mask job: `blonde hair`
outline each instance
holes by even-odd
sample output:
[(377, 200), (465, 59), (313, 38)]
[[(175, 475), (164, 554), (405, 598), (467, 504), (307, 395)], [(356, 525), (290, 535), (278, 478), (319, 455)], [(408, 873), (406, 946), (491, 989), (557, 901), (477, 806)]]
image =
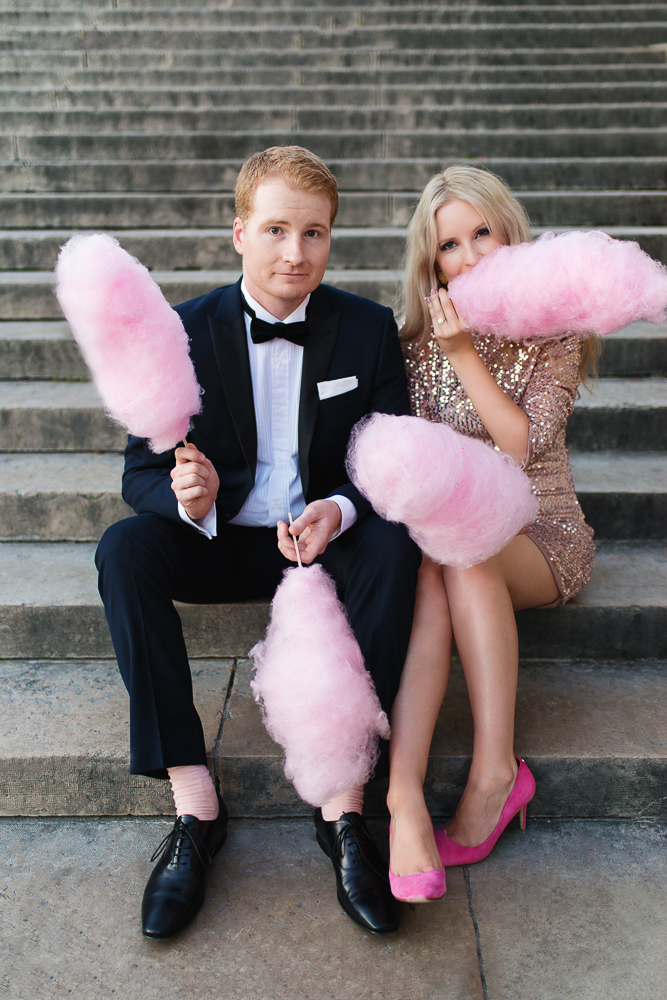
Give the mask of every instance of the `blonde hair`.
[(330, 219), (332, 226), (338, 210), (338, 195), (336, 179), (330, 170), (318, 156), (305, 148), (297, 145), (289, 146), (274, 146), (252, 155), (242, 166), (238, 176), (235, 191), (235, 213), (244, 223), (253, 211), (255, 193), (259, 185), (269, 177), (279, 177), (292, 187), (314, 193), (322, 193), (328, 197), (331, 207), (331, 215)]
[(400, 333), (401, 339), (405, 341), (420, 338), (422, 346), (430, 339), (431, 320), (425, 300), (431, 289), (441, 286), (436, 273), (437, 231), (435, 219), (436, 212), (442, 205), (455, 200), (465, 201), (477, 210), (494, 237), (506, 246), (531, 241), (531, 234), (527, 213), (500, 178), (488, 170), (465, 164), (455, 164), (435, 176), (427, 183), (408, 227), (404, 285), (405, 318)]

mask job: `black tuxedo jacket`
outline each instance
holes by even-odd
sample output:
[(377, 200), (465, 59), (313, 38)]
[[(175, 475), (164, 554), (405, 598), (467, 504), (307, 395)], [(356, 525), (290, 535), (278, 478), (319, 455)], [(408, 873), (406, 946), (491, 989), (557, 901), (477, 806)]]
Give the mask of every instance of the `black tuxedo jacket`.
[[(371, 301), (322, 284), (312, 293), (308, 308), (308, 338), (304, 350), (298, 422), (299, 468), (306, 502), (337, 494), (349, 496), (361, 518), (371, 507), (348, 480), (344, 462), (351, 429), (358, 420), (373, 411), (401, 414), (410, 412), (406, 375), (392, 311)], [(219, 524), (236, 516), (255, 481), (257, 439), (250, 367), (239, 281), (176, 307), (191, 340), (190, 352), (199, 384), (204, 389), (202, 414), (194, 418), (189, 438), (212, 462), (221, 480), (216, 505)], [(170, 476), (175, 461), (173, 451), (154, 456), (141, 438), (130, 437), (125, 454), (123, 497), (137, 513), (154, 512), (180, 522)], [(320, 401), (316, 383), (349, 376), (358, 377), (357, 389)]]

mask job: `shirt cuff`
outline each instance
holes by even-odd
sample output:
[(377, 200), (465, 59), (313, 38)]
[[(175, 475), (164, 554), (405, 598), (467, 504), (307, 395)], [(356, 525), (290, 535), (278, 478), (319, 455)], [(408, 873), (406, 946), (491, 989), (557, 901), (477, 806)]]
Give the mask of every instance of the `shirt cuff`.
[(349, 498), (341, 495), (334, 495), (327, 498), (334, 501), (338, 505), (341, 512), (341, 524), (339, 530), (334, 534), (330, 540), (333, 540), (355, 524), (358, 516), (356, 508)]
[(190, 518), (182, 504), (178, 502), (178, 512), (181, 519), (187, 524), (202, 534), (210, 540), (217, 535), (217, 516), (215, 503), (213, 504), (208, 513), (202, 518), (195, 520)]

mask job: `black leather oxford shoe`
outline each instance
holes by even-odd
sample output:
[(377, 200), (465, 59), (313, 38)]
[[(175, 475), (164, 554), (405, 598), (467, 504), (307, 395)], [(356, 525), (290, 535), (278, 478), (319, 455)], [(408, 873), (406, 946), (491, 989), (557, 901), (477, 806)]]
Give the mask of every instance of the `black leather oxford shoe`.
[(178, 816), (171, 831), (158, 847), (150, 860), (159, 859), (147, 883), (142, 902), (142, 930), (145, 937), (158, 940), (169, 938), (188, 924), (200, 909), (205, 896), (205, 872), (211, 865), (215, 855), (223, 845), (227, 834), (228, 812), (222, 799), (218, 793), (219, 815), (214, 821), (203, 821), (191, 815)]
[(371, 836), (362, 817), (354, 812), (344, 813), (338, 821), (327, 821), (323, 819), (321, 809), (317, 809), (314, 816), (317, 839), (321, 848), (332, 862), (336, 876), (338, 900), (346, 913), (359, 925), (374, 934), (389, 934), (398, 930), (398, 911), (396, 902), (391, 892), (388, 879), (388, 867)]

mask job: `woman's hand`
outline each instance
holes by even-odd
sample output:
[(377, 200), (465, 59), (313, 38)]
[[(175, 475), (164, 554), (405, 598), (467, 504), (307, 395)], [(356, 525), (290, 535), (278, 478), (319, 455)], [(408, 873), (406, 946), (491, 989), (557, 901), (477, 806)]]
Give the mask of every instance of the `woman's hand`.
[(459, 316), (453, 303), (443, 287), (438, 290), (432, 289), (431, 295), (426, 297), (428, 307), (432, 322), (433, 333), (440, 347), (447, 357), (451, 358), (455, 355), (472, 351), (476, 353), (472, 339), (472, 335), (464, 318)]
[(520, 464), (524, 463), (528, 454), (529, 421), (523, 410), (503, 391), (487, 368), (474, 345), (471, 332), (467, 327), (465, 320), (459, 316), (445, 290), (441, 288), (426, 298), (433, 325), (434, 336), (481, 420), (492, 438), (501, 450), (512, 457)]

